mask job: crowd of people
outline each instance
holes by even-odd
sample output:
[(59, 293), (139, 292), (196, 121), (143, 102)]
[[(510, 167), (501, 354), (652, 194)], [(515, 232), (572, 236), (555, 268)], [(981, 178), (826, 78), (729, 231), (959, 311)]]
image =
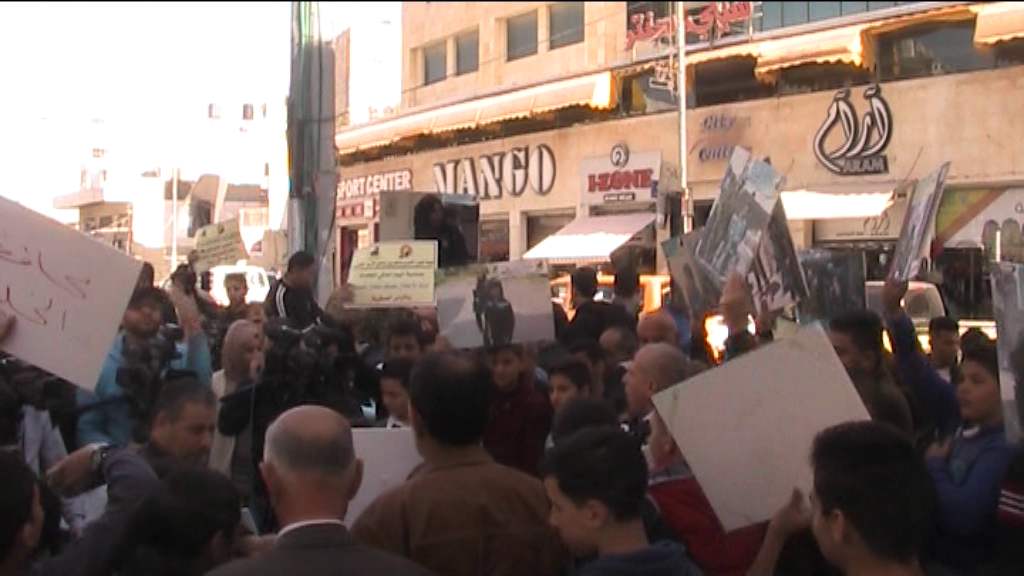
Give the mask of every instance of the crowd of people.
[[(224, 283), (231, 304), (221, 309), (204, 296), (200, 277), (187, 265), (174, 273), (169, 291), (154, 287), (152, 268), (144, 269), (93, 392), (78, 391), (71, 421), (25, 403), (10, 450), (0, 451), (0, 576), (15, 575), (371, 574), (461, 576), (907, 575), (1006, 576), (1024, 574), (1024, 455), (1004, 434), (995, 343), (976, 333), (961, 340), (956, 322), (945, 317), (931, 322), (931, 356), (922, 353), (913, 324), (901, 307), (906, 285), (889, 282), (884, 290), (885, 315), (860, 310), (830, 320), (829, 337), (872, 421), (840, 423), (819, 433), (808, 456), (814, 473), (810, 493), (795, 490), (771, 520), (726, 533), (653, 396), (715, 367), (679, 305), (639, 317), (635, 298), (600, 302), (596, 270), (579, 267), (572, 276), (574, 316), (558, 318), (557, 342), (495, 345), (483, 350), (452, 350), (430, 315), (415, 311), (367, 312), (346, 307), (350, 294), (340, 288), (324, 312), (312, 297), (315, 258), (300, 251), (262, 305), (246, 304), (245, 277), (229, 276)], [(354, 427), (411, 428), (422, 462), (404, 482), (379, 496), (355, 519), (348, 509), (363, 483), (363, 455), (355, 450)], [(728, 280), (719, 307), (729, 331), (724, 362), (771, 342), (775, 318), (759, 316), (750, 334), (750, 290), (738, 276)], [(0, 343), (20, 327), (0, 312)], [(423, 219), (437, 225), (444, 215), (435, 210)]]

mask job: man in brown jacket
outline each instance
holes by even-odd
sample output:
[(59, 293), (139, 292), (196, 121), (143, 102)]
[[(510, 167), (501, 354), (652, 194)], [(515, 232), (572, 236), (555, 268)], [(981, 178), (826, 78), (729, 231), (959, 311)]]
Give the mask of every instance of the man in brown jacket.
[(558, 537), (548, 525), (549, 506), (542, 483), (526, 474), (498, 464), (481, 448), (481, 440), (488, 418), (493, 385), (486, 367), (471, 358), (450, 353), (433, 353), (424, 358), (413, 373), (410, 384), (410, 418), (419, 451), (425, 461), (404, 484), (380, 496), (357, 520), (352, 531), (360, 542), (410, 559), (418, 564), (444, 576), (554, 576), (560, 573), (564, 556)]

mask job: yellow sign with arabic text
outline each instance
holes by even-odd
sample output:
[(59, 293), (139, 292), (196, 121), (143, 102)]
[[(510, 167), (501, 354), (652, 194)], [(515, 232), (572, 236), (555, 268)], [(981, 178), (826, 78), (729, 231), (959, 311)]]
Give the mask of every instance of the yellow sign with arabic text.
[(353, 295), (351, 306), (359, 308), (426, 307), (435, 305), (435, 271), (437, 267), (437, 243), (433, 241), (393, 241), (359, 249), (354, 253), (348, 279)]

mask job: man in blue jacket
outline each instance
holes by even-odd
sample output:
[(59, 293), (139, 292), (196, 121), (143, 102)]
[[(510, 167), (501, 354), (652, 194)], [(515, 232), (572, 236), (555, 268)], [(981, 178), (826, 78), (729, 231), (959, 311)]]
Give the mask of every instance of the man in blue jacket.
[[(93, 394), (79, 392), (79, 404), (84, 410), (78, 422), (77, 437), (79, 445), (98, 443), (124, 446), (133, 440), (133, 431), (138, 423), (138, 417), (118, 380), (118, 371), (126, 362), (124, 354), (126, 347), (144, 347), (157, 335), (161, 325), (162, 292), (158, 289), (145, 287), (135, 291), (124, 314), (121, 331), (116, 338), (102, 368), (99, 380)], [(212, 374), (208, 339), (202, 329), (200, 314), (194, 301), (172, 288), (170, 295), (185, 335), (185, 342), (177, 344), (179, 357), (171, 362), (169, 368), (192, 371), (201, 383), (210, 386)]]

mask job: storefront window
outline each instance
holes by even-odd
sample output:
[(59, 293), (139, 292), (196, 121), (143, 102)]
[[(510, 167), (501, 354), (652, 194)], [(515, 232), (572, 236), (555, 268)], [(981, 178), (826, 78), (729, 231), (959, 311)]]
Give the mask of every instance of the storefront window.
[(479, 64), (479, 30), (476, 29), (460, 34), (456, 38), (456, 74), (459, 75), (477, 71)]
[(973, 20), (964, 21), (930, 24), (923, 25), (883, 35), (878, 39), (877, 66), (880, 78), (886, 80), (922, 77), (993, 68), (996, 66), (994, 52), (977, 49), (973, 41), (975, 24)]
[(776, 94), (776, 86), (758, 81), (754, 74), (755, 60), (751, 58), (737, 58), (710, 62), (696, 66), (694, 86), (696, 107), (772, 97)]
[(873, 74), (869, 71), (856, 66), (844, 64), (809, 64), (782, 70), (779, 77), (778, 90), (779, 95), (787, 95), (839, 89), (853, 86), (870, 84), (873, 80)]
[(973, 248), (953, 249), (947, 248), (935, 259), (935, 268), (941, 272), (942, 282), (940, 288), (947, 310), (947, 314), (956, 319), (991, 319), (992, 315), (991, 288), (988, 273), (988, 265), (985, 253), (981, 248)]
[(507, 218), (497, 220), (484, 220), (480, 222), (480, 262), (501, 262), (508, 261), (510, 256), (509, 229), (509, 222)]
[(790, 26), (798, 25), (870, 11), (890, 8), (901, 5), (911, 4), (915, 2), (808, 2), (766, 1), (760, 3), (760, 9), (755, 13), (754, 22), (754, 31), (768, 31)]
[(557, 232), (562, 228), (569, 224), (574, 218), (574, 214), (570, 213), (563, 213), (561, 214), (529, 215), (526, 217), (527, 229), (527, 250), (531, 249), (549, 236)]

